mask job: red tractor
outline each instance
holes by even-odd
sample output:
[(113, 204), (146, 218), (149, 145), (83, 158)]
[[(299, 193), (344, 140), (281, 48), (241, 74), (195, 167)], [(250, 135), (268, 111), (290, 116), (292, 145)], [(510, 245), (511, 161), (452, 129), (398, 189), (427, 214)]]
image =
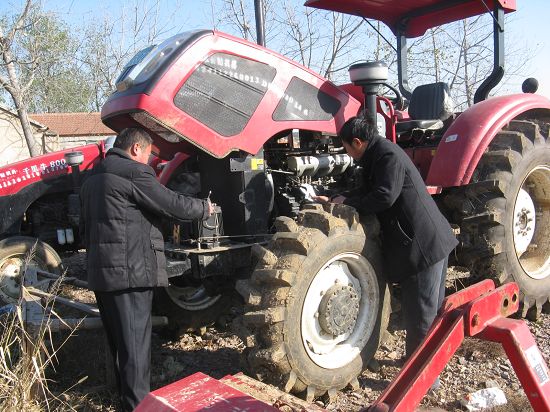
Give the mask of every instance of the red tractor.
[[(515, 0), (407, 0), (309, 0), (306, 5), (380, 20), (389, 26), (397, 38), (399, 88), (386, 85), (388, 68), (378, 61), (350, 66), (351, 84), (338, 87), (310, 70), (262, 46), (215, 31), (198, 30), (182, 33), (137, 54), (126, 66), (102, 112), (103, 122), (115, 131), (128, 127), (142, 127), (152, 135), (157, 157), (152, 162), (162, 183), (182, 193), (212, 198), (219, 210), (208, 222), (165, 222), (171, 286), (156, 295), (156, 310), (171, 317), (175, 324), (203, 325), (225, 312), (236, 289), (246, 301), (245, 314), (233, 323), (246, 345), (245, 355), (252, 374), (281, 386), (287, 391), (306, 392), (308, 398), (353, 384), (376, 350), (389, 317), (389, 294), (380, 263), (377, 223), (375, 217), (360, 218), (354, 210), (344, 205), (316, 205), (309, 200), (312, 189), (319, 193), (336, 193), (355, 186), (360, 173), (334, 136), (344, 122), (361, 111), (385, 118), (386, 137), (402, 147), (411, 157), (451, 222), (460, 228), (460, 245), (455, 255), (458, 262), (469, 267), (473, 277), (490, 277), (501, 283), (513, 280), (520, 285), (525, 309), (539, 311), (550, 295), (550, 100), (531, 93), (486, 99), (503, 74), (503, 41), (504, 13), (515, 11)], [(0, 264), (3, 291), (16, 291), (19, 260), (35, 236), (63, 248), (77, 248), (78, 186), (92, 165), (104, 155), (104, 147), (91, 145), (81, 148), (82, 157), (73, 152), (44, 155), (0, 170), (0, 176), (10, 170), (10, 179), (0, 181), (3, 237)], [(494, 10), (495, 68), (476, 93), (475, 104), (463, 113), (453, 113), (447, 84), (435, 83), (408, 90), (406, 39), (422, 35), (428, 28), (487, 12), (486, 6)], [(53, 249), (42, 242), (34, 263), (52, 268), (60, 262)], [(392, 99), (378, 93), (383, 85), (393, 91)], [(66, 173), (69, 164), (74, 173)]]

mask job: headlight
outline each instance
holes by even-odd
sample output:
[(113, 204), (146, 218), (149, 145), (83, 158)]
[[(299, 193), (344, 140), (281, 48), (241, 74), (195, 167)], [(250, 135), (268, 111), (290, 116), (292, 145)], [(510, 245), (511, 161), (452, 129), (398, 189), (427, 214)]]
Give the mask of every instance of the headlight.
[(133, 86), (147, 81), (158, 68), (178, 49), (180, 45), (197, 31), (188, 31), (174, 36), (157, 45), (147, 47), (136, 54), (125, 66), (122, 73), (117, 80), (116, 87), (118, 91), (123, 91), (128, 89)]

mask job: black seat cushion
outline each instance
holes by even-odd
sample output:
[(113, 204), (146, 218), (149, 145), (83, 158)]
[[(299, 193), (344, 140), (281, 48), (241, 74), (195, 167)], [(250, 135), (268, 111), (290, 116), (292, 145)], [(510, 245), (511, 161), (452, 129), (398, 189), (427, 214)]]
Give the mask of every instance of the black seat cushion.
[(445, 120), (453, 114), (454, 107), (450, 94), (448, 85), (443, 82), (437, 82), (416, 87), (413, 92), (411, 98), (408, 111), (411, 119), (430, 120), (432, 119)]
[(413, 92), (410, 101), (408, 111), (411, 120), (404, 121), (396, 123), (396, 133), (399, 135), (414, 129), (435, 130), (441, 129), (444, 125), (443, 121), (452, 116), (454, 112), (454, 104), (450, 95), (449, 88), (447, 84), (443, 82), (437, 82), (416, 87)]
[(424, 129), (429, 130), (427, 129), (437, 130), (443, 128), (443, 122), (440, 120), (434, 119), (436, 120), (412, 120), (400, 122), (396, 123), (396, 133), (399, 134), (415, 129)]

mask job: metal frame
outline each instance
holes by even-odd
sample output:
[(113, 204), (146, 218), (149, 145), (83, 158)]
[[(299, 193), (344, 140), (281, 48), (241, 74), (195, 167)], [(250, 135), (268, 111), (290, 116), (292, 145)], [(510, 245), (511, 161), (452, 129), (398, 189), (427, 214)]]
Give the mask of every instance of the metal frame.
[(474, 104), (486, 100), (491, 90), (496, 87), (503, 77), (505, 70), (504, 41), (504, 11), (501, 5), (497, 2), (495, 2), (493, 29), (494, 47), (494, 66), (491, 73), (483, 82), (476, 91), (474, 97)]
[[(478, 103), (487, 99), (490, 92), (502, 79), (504, 75), (505, 60), (504, 49), (504, 18), (505, 12), (501, 4), (497, 1), (494, 5), (494, 12), (492, 15), (494, 21), (493, 26), (494, 50), (494, 66), (492, 72), (483, 82), (476, 91), (474, 97), (474, 103)], [(412, 95), (412, 91), (409, 85), (407, 56), (408, 52), (407, 39), (406, 35), (407, 29), (408, 16), (406, 16), (399, 25), (398, 31), (396, 35), (397, 39), (397, 56), (398, 78), (399, 89), (403, 96), (409, 100)], [(420, 10), (417, 14), (421, 14), (426, 10)]]
[[(71, 330), (75, 328), (81, 329), (95, 329), (102, 328), (103, 324), (99, 316), (99, 311), (95, 306), (54, 295), (43, 290), (49, 286), (50, 282), (58, 280), (65, 284), (71, 284), (82, 289), (88, 289), (88, 283), (72, 277), (63, 277), (33, 268), (27, 268), (23, 276), (24, 280), (22, 290), (22, 313), (25, 329), (32, 335), (39, 331), (44, 325), (44, 320), (47, 315), (44, 312), (44, 307), (41, 303), (42, 298), (51, 299), (56, 303), (84, 312), (87, 316), (77, 318), (49, 319), (47, 323), (50, 331), (55, 332), (66, 330)], [(163, 316), (152, 316), (152, 326), (164, 326), (168, 325), (168, 318)], [(39, 277), (45, 278), (39, 281)]]
[(550, 374), (547, 366), (526, 323), (522, 320), (505, 318), (516, 312), (519, 307), (519, 289), (516, 283), (509, 283), (495, 289), (494, 281), (487, 279), (454, 294), (446, 298), (440, 312), (422, 345), (414, 353), (391, 384), (380, 396), (372, 406), (372, 411), (409, 411), (414, 410), (459, 347), (466, 336), (501, 343), (517, 375), (534, 410), (539, 411), (550, 411)]

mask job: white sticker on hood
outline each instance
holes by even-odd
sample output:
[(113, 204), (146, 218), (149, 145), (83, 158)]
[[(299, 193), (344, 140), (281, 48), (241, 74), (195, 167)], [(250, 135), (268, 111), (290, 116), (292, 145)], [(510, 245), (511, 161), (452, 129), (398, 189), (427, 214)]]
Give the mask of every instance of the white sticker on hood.
[(458, 139), (458, 135), (456, 134), (454, 134), (449, 136), (445, 139), (445, 143), (453, 142), (457, 140)]

